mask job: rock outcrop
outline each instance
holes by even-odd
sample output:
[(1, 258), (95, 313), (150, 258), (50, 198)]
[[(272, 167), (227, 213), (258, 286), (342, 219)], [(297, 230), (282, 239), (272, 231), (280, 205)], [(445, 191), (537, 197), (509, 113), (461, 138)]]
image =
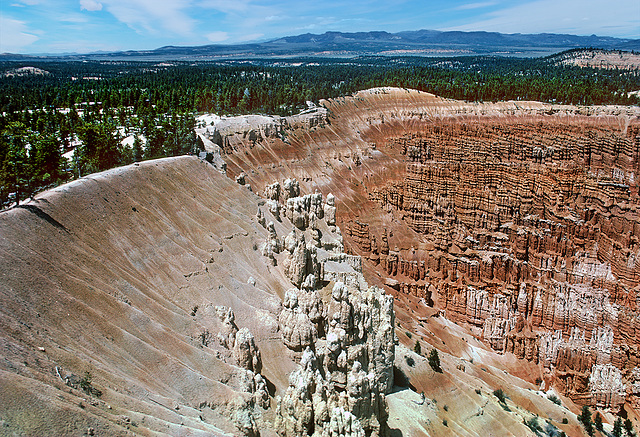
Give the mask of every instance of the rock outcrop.
[(588, 388), (593, 400), (592, 402), (598, 407), (617, 407), (624, 403), (626, 395), (626, 387), (622, 380), (622, 375), (619, 369), (610, 364), (595, 364), (592, 369), (589, 379)]
[[(283, 248), (282, 270), (294, 287), (286, 292), (278, 321), (283, 342), (294, 353), (300, 357), (300, 367), (291, 374), (287, 391), (277, 402), (277, 419), (275, 427), (282, 436), (310, 435), (319, 436), (342, 436), (387, 435), (387, 410), (385, 396), (393, 386), (394, 332), (393, 298), (376, 287), (368, 287), (363, 276), (360, 258), (342, 253), (341, 238), (335, 227), (335, 205), (333, 196), (325, 203), (320, 193), (300, 197), (296, 183), (289, 180), (284, 182), (286, 205), (286, 217), (295, 228), (280, 241)], [(266, 188), (274, 200), (280, 200), (276, 183)], [(333, 283), (330, 295), (324, 302), (319, 291)], [(269, 244), (276, 238), (270, 237)]]
[(262, 363), (260, 353), (255, 344), (254, 337), (247, 328), (243, 328), (236, 333), (234, 346), (233, 349), (233, 355), (239, 366), (255, 373), (260, 373), (262, 367)]
[(200, 345), (214, 349), (217, 358), (234, 366), (234, 371), (230, 378), (230, 384), (240, 392), (249, 394), (246, 398), (237, 398), (232, 408), (237, 429), (247, 436), (259, 436), (259, 429), (254, 416), (261, 414), (254, 408), (265, 409), (270, 406), (270, 399), (266, 379), (261, 375), (262, 367), (262, 358), (252, 333), (245, 327), (238, 329), (233, 309), (223, 306), (208, 305), (196, 311), (195, 316), (200, 333), (195, 336)]
[[(315, 344), (318, 338), (318, 325), (311, 320), (310, 314), (305, 311), (306, 305), (299, 305), (298, 293), (304, 293), (302, 290), (292, 289), (286, 293), (283, 305), (283, 309), (279, 316), (279, 322), (282, 338), (286, 346), (292, 350), (297, 351), (302, 351)], [(321, 305), (318, 298), (314, 303)], [(309, 300), (310, 295), (305, 297)], [(314, 297), (317, 297), (317, 291)]]
[(223, 118), (217, 121), (213, 127), (206, 130), (207, 139), (221, 148), (223, 152), (230, 153), (247, 145), (252, 147), (267, 139), (281, 139), (286, 140), (286, 131), (297, 129), (311, 129), (324, 126), (328, 119), (327, 109), (320, 107), (313, 107), (299, 114), (287, 117), (256, 115), (251, 115)]

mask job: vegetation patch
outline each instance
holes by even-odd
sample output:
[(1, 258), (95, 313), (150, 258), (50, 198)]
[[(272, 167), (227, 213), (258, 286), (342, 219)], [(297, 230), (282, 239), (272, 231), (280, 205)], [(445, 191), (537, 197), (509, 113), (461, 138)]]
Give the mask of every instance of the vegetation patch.
[(437, 349), (433, 348), (430, 353), (428, 359), (428, 361), (431, 367), (435, 372), (439, 373), (443, 373), (443, 371), (440, 365), (440, 361), (439, 356)]
[(102, 395), (102, 391), (92, 385), (92, 376), (90, 372), (86, 371), (84, 375), (80, 380), (78, 384), (81, 389), (87, 394), (99, 397)]

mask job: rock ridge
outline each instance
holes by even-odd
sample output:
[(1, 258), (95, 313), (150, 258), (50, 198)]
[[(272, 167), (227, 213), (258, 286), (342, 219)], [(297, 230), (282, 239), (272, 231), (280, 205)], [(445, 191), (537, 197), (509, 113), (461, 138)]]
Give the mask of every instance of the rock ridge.
[[(297, 180), (286, 180), (282, 186), (276, 182), (265, 188), (265, 196), (275, 202), (286, 202), (280, 205), (293, 228), (288, 234), (280, 238), (272, 233), (264, 246), (279, 249), (263, 251), (266, 257), (277, 260), (293, 287), (286, 292), (278, 322), (282, 340), (299, 360), (299, 368), (289, 375), (289, 388), (277, 400), (275, 428), (281, 436), (313, 435), (318, 436), (383, 436), (388, 434), (386, 396), (393, 386), (394, 334), (393, 298), (376, 287), (368, 287), (364, 279), (360, 257), (344, 254), (340, 231), (335, 225), (335, 200), (330, 194), (325, 201), (320, 193), (300, 196)], [(261, 224), (266, 213), (258, 212), (257, 217)], [(323, 299), (328, 286), (331, 293)], [(268, 223), (268, 229), (274, 230), (273, 223)]]

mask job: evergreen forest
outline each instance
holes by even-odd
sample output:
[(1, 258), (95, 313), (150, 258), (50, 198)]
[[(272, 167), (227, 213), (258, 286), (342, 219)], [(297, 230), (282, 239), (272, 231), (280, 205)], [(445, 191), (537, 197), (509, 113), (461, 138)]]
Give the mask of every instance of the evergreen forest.
[[(382, 86), (391, 86), (418, 89), (444, 97), (469, 101), (529, 100), (576, 105), (608, 104), (637, 105), (640, 101), (637, 95), (629, 92), (640, 90), (640, 70), (629, 70), (584, 68), (558, 65), (553, 58), (528, 59), (484, 57), (429, 58), (368, 56), (345, 59), (308, 58), (277, 60), (253, 60), (210, 62), (177, 62), (69, 61), (39, 60), (0, 62), (0, 207), (7, 207), (42, 190), (91, 173), (142, 160), (197, 152), (203, 146), (194, 133), (195, 117), (203, 113), (226, 115), (254, 113), (289, 115), (306, 108), (306, 102), (347, 95), (363, 89)], [(134, 140), (128, 143), (121, 140), (132, 135)]]

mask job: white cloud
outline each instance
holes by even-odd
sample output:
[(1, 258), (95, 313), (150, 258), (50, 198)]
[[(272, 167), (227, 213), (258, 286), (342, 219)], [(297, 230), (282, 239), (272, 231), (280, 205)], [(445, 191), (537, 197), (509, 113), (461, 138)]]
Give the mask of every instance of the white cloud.
[(144, 30), (153, 33), (158, 34), (167, 31), (180, 35), (191, 35), (197, 22), (186, 13), (192, 5), (192, 0), (102, 0), (102, 3), (107, 11), (111, 13), (114, 17), (136, 31)]
[(469, 3), (461, 5), (453, 9), (458, 10), (468, 10), (484, 8), (495, 5), (498, 3), (493, 1), (489, 1), (487, 2), (483, 2)]
[(54, 18), (58, 21), (65, 23), (70, 23), (79, 24), (88, 23), (89, 19), (83, 14), (79, 13), (69, 13), (65, 14), (62, 14), (58, 17)]
[(10, 18), (5, 15), (0, 15), (0, 53), (11, 52), (20, 52), (25, 47), (33, 43), (39, 39), (33, 32), (28, 30), (25, 22)]
[(206, 9), (213, 9), (225, 13), (231, 13), (246, 12), (256, 8), (260, 8), (260, 6), (250, 4), (253, 2), (250, 0), (201, 0), (196, 4), (199, 6)]
[(250, 34), (244, 34), (239, 36), (237, 40), (239, 42), (243, 42), (254, 41), (264, 37), (265, 35), (262, 33), (254, 33)]
[(496, 31), (506, 33), (565, 33), (582, 35), (597, 34), (604, 36), (628, 36), (637, 35), (640, 27), (640, 11), (637, 0), (616, 0), (614, 8), (610, 2), (587, 0), (537, 0), (506, 8), (484, 15), (485, 18), (471, 23), (453, 27), (444, 30), (475, 30)]
[(98, 11), (102, 10), (103, 6), (102, 3), (99, 2), (95, 0), (80, 0), (81, 9), (83, 10), (92, 11)]
[(215, 16), (216, 26), (228, 32), (228, 38), (224, 40), (235, 43), (239, 42), (252, 41), (263, 37), (266, 32), (265, 25), (278, 26), (279, 22), (285, 18), (283, 8), (294, 8), (290, 0), (283, 1), (245, 0), (193, 0), (195, 6), (204, 10), (211, 16)]
[(215, 31), (205, 35), (208, 40), (215, 43), (217, 42), (221, 42), (227, 40), (229, 37), (227, 33), (228, 32), (219, 31)]

